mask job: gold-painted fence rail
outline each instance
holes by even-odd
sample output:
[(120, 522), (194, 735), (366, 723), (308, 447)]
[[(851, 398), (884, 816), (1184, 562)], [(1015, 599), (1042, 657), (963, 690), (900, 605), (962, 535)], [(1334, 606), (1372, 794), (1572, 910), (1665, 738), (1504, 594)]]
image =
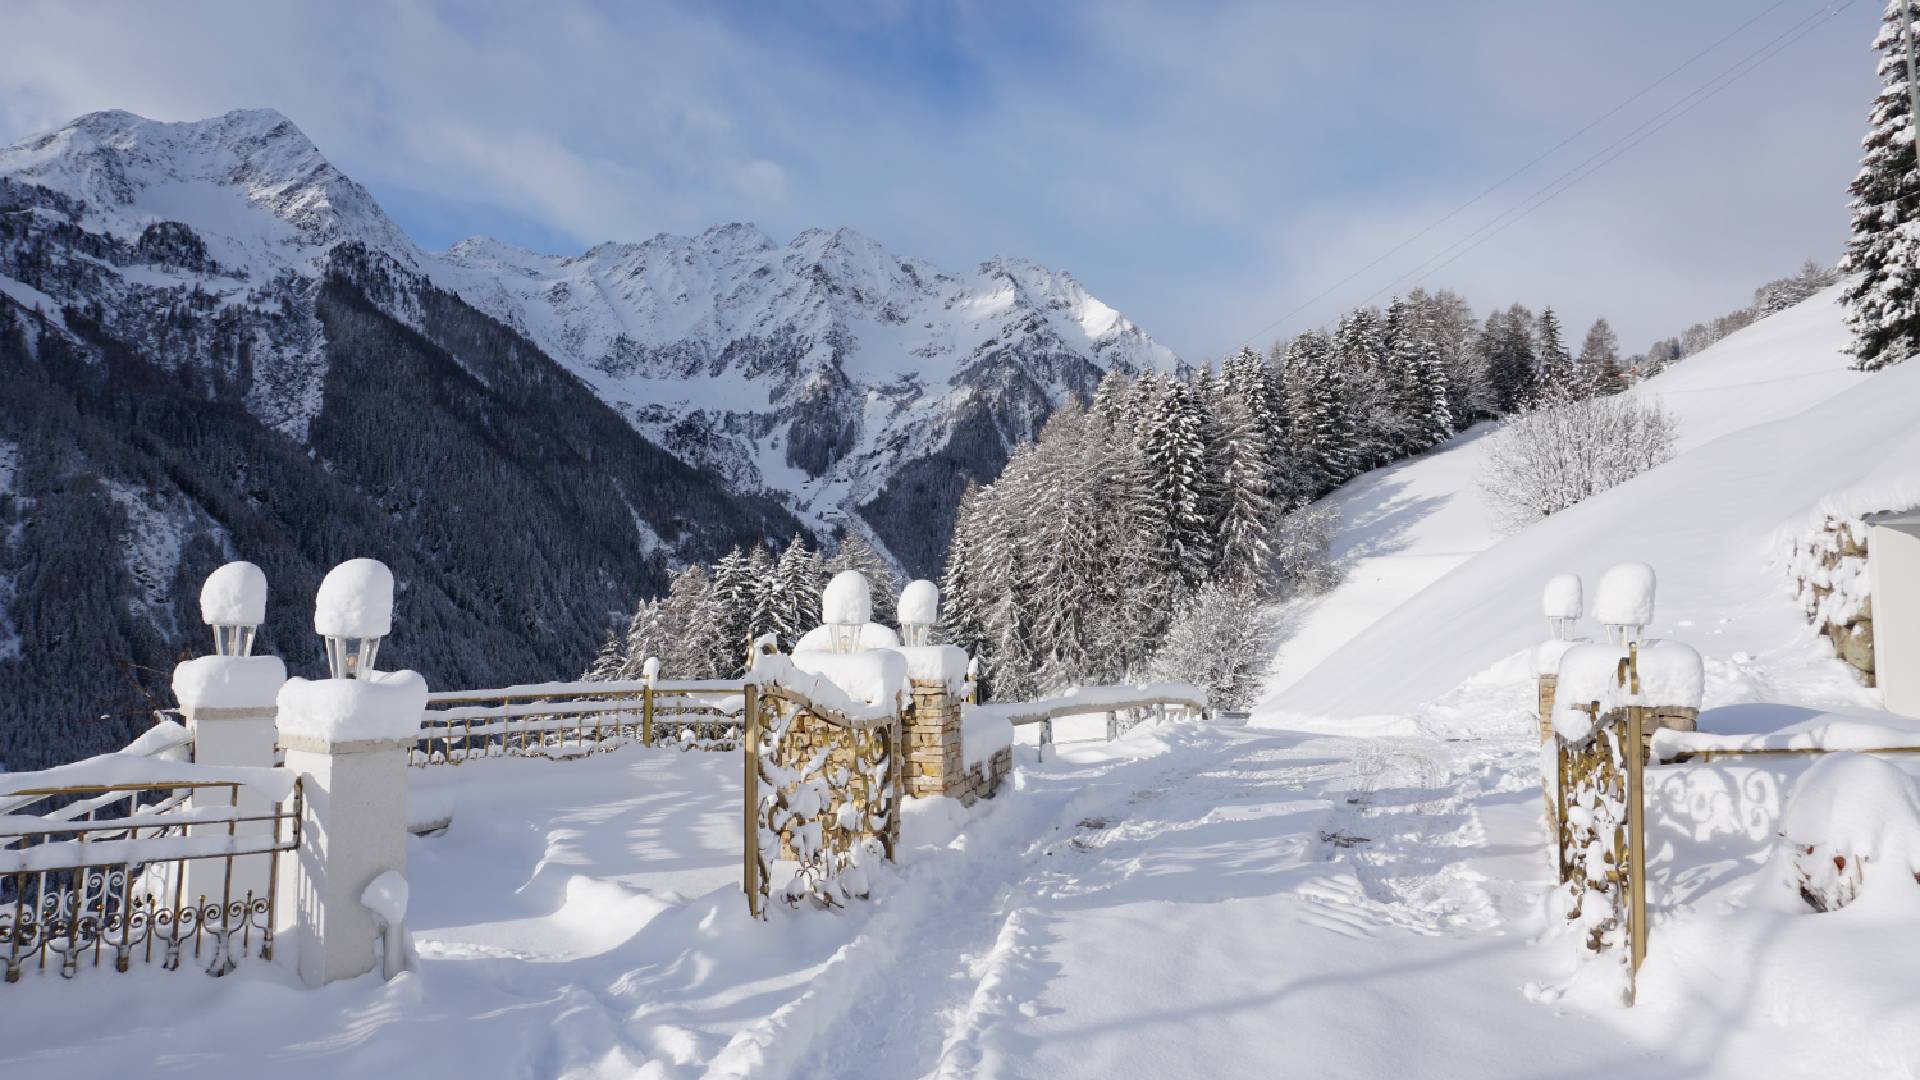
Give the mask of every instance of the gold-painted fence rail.
[(124, 973), (137, 961), (176, 970), (189, 958), (204, 962), (207, 973), (223, 976), (249, 955), (271, 960), (279, 899), (280, 855), (299, 846), (303, 795), (297, 781), (284, 801), (251, 808), (239, 782), (198, 780), (38, 788), (10, 792), (0, 822), (0, 959), (6, 983), (18, 982), (26, 972), (54, 970), (71, 979), (84, 966), (110, 965)]

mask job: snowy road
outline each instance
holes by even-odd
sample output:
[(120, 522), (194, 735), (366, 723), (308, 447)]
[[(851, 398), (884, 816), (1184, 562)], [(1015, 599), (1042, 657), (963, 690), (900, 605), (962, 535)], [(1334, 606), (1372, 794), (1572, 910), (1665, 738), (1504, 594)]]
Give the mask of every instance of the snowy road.
[(775, 909), (765, 924), (750, 920), (738, 890), (737, 758), (631, 749), (581, 762), (497, 761), (429, 772), (415, 782), (458, 791), (453, 829), (409, 848), (420, 969), (384, 985), (372, 976), (309, 993), (275, 968), (253, 963), (226, 980), (150, 970), (0, 988), (0, 1071), (76, 1077), (272, 1068), (279, 1077), (358, 1075), (568, 1077), (1392, 1077), (1824, 1075), (1834, 1042), (1799, 1040), (1757, 1009), (1698, 1025), (1688, 998), (1723, 963), (1711, 938), (1672, 941), (1673, 993), (1628, 1012), (1555, 1001), (1571, 967), (1569, 950), (1541, 939), (1549, 872), (1532, 746), (1524, 740), (1324, 737), (1227, 725), (1144, 725), (1118, 741), (1067, 742), (1043, 765), (1022, 747), (1016, 788), (965, 813), (946, 799), (914, 804), (900, 863), (878, 883), (878, 899), (833, 911)]

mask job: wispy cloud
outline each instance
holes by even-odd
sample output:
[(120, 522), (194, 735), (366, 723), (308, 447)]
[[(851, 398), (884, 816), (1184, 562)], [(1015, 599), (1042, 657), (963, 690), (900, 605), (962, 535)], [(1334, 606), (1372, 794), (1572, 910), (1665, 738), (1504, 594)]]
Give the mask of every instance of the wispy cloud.
[[(512, 241), (552, 248), (753, 219), (779, 236), (813, 225), (854, 225), (899, 250), (957, 268), (1003, 252), (1062, 266), (1186, 356), (1214, 355), (1451, 207), (1755, 13), (1752, 3), (1427, 5), (907, 4), (878, 0), (861, 5), (329, 4), (10, 4), (0, 47), (0, 139), (10, 140), (108, 106), (176, 120), (264, 103), (282, 109), (431, 246), (476, 225)], [(1480, 304), (1556, 303), (1574, 324), (1605, 313), (1634, 345), (1743, 301), (1748, 289), (1811, 255), (1832, 258), (1845, 236), (1845, 194), (1874, 81), (1868, 43), (1878, 5), (1857, 4), (1774, 62), (1425, 283), (1458, 286)], [(1281, 327), (1290, 331), (1356, 303), (1584, 155), (1574, 146), (1486, 204)], [(1592, 136), (1591, 151), (1817, 6), (1792, 3)]]

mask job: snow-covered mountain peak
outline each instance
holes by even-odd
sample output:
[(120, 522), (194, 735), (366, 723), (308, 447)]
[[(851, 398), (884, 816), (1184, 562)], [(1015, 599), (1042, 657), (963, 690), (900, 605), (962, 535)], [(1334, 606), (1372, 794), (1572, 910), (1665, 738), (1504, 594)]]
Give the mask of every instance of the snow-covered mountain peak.
[[(0, 179), (30, 187), (4, 198), (42, 249), (65, 248), (68, 222), (97, 237), (90, 256), (62, 264), (55, 291), (13, 290), (33, 305), (96, 304), (111, 293), (127, 336), (161, 343), (168, 334), (166, 314), (185, 297), (207, 296), (250, 326), (260, 313), (305, 311), (306, 296), (337, 261), (335, 249), (353, 243), (409, 273), (379, 301), (410, 325), (423, 310), (408, 293), (424, 279), (522, 333), (675, 456), (720, 473), (736, 492), (774, 495), (821, 529), (853, 513), (865, 516), (881, 540), (917, 573), (933, 572), (964, 479), (992, 479), (1014, 443), (1031, 436), (1062, 401), (1089, 395), (1106, 371), (1177, 368), (1178, 359), (1067, 275), (1022, 258), (999, 257), (957, 273), (902, 254), (851, 227), (809, 229), (781, 244), (751, 223), (729, 222), (691, 236), (662, 233), (638, 242), (608, 241), (570, 255), (544, 254), (478, 235), (432, 255), (422, 251), (286, 117), (271, 109), (245, 109), (194, 122), (162, 122), (119, 111), (94, 113), (0, 151)], [(320, 405), (326, 367), (322, 326), (306, 317), (252, 330), (249, 404), (275, 427), (301, 438)]]
[(62, 127), (0, 150), (0, 175), (55, 190), (85, 204), (84, 225), (134, 241), (150, 226), (166, 220), (186, 223), (206, 242), (211, 256), (227, 271), (262, 278), (287, 267), (310, 268), (337, 244), (355, 240), (413, 267), (422, 265), (419, 251), (363, 188), (333, 166), (303, 132), (276, 109), (240, 109), (202, 121), (160, 122), (117, 109), (87, 114)]

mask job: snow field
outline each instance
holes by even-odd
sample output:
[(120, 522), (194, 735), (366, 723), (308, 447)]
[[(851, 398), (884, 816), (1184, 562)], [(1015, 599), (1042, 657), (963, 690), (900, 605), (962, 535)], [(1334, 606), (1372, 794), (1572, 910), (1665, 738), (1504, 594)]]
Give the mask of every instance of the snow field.
[[(1371, 474), (1334, 497), (1345, 517), (1334, 551), (1348, 570), (1347, 583), (1292, 610), (1294, 639), (1283, 646), (1256, 724), (1330, 731), (1436, 729), (1451, 722), (1447, 709), (1507, 679), (1523, 678), (1528, 665), (1506, 663), (1545, 635), (1535, 618), (1546, 582), (1568, 571), (1594, 582), (1613, 564), (1638, 560), (1654, 566), (1661, 580), (1658, 610), (1646, 633), (1691, 643), (1706, 656), (1707, 704), (1769, 699), (1837, 706), (1866, 705), (1869, 700), (1804, 624), (1775, 558), (1778, 531), (1833, 506), (1920, 497), (1920, 432), (1911, 425), (1909, 403), (1920, 390), (1920, 370), (1902, 366), (1871, 376), (1845, 371), (1845, 330), (1831, 289), (1686, 359), (1631, 392), (1657, 398), (1679, 419), (1679, 453), (1672, 461), (1503, 540), (1495, 535), (1471, 485), (1483, 434), (1477, 429), (1425, 457)], [(1322, 657), (1308, 667), (1294, 661), (1303, 648)], [(1506, 727), (1496, 716), (1482, 731)]]

